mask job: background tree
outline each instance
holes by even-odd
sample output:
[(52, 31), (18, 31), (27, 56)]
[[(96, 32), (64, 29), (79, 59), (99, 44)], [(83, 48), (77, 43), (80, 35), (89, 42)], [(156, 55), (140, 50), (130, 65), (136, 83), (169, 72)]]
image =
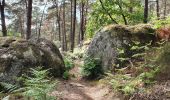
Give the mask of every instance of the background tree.
[(65, 18), (65, 8), (66, 4), (65, 0), (63, 0), (63, 4), (62, 5), (63, 9), (62, 10), (63, 14), (62, 17), (63, 15), (62, 20), (63, 20), (62, 23), (62, 38), (63, 36), (62, 40), (63, 38), (62, 43), (62, 49), (63, 51), (67, 51), (67, 40), (66, 31), (66, 27), (65, 23), (66, 25)]
[(32, 0), (28, 0), (27, 14), (27, 24), (26, 37), (27, 40), (30, 39), (31, 35), (31, 31), (32, 19)]
[(3, 36), (7, 36), (7, 32), (5, 20), (5, 14), (4, 10), (5, 6), (5, 0), (0, 0), (0, 4), (1, 18), (1, 23)]
[(147, 23), (148, 21), (148, 0), (145, 0), (144, 11), (144, 21), (142, 22)]
[(157, 18), (159, 19), (160, 18), (159, 5), (159, 0), (156, 0), (156, 6), (157, 10), (156, 8), (157, 12)]
[[(76, 2), (77, 4), (76, 0), (74, 0), (74, 6), (73, 4), (74, 11), (73, 15), (74, 13), (73, 18), (73, 24), (72, 22), (73, 26), (72, 28), (74, 29), (72, 29), (71, 40), (71, 51), (73, 52), (74, 47), (75, 43), (75, 35), (76, 21)], [(71, 26), (72, 26), (72, 25), (71, 24)]]

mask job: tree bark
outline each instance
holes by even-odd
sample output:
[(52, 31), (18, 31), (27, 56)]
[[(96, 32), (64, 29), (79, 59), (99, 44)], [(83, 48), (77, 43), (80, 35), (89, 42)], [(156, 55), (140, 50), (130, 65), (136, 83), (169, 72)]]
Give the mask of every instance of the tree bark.
[(81, 34), (81, 41), (85, 40), (84, 39), (84, 8), (85, 4), (82, 0), (81, 7), (81, 24), (80, 28)]
[(157, 18), (158, 20), (160, 18), (159, 5), (159, 0), (156, 0), (156, 6)]
[(45, 13), (45, 9), (47, 4), (47, 1), (44, 7), (43, 12), (41, 16), (39, 27), (38, 34), (38, 40), (41, 36), (41, 29), (43, 22), (43, 18)]
[[(53, 0), (54, 3), (56, 7), (56, 19), (57, 17), (56, 23), (56, 27), (58, 24), (58, 38), (60, 42), (61, 40), (61, 32), (60, 19), (61, 21), (60, 17), (60, 13), (61, 9), (59, 9), (59, 1), (57, 0)], [(57, 30), (57, 27), (56, 28)]]
[(2, 28), (2, 32), (3, 36), (7, 36), (7, 32), (5, 19), (5, 15), (4, 11), (5, 5), (5, 0), (1, 0), (3, 1), (0, 1), (0, 5), (1, 17), (1, 22), (2, 26), (1, 24)]
[[(71, 2), (71, 9), (70, 7), (71, 11), (71, 16), (70, 29), (70, 48), (72, 49), (72, 44), (73, 32), (73, 0), (69, 1)], [(73, 50), (71, 50), (71, 51), (72, 51)]]
[(65, 20), (65, 0), (63, 2), (63, 20), (62, 27), (63, 25), (62, 29), (62, 33), (63, 37), (62, 42), (62, 49), (63, 51), (67, 51), (67, 43), (66, 38), (67, 40), (66, 33)]
[(146, 23), (148, 22), (148, 0), (145, 0), (144, 11), (144, 18), (143, 22)]
[(75, 31), (76, 27), (75, 29), (76, 25), (76, 2), (78, 1), (74, 0), (74, 4), (73, 7), (74, 7), (74, 11), (73, 15), (74, 13), (73, 18), (73, 27), (72, 32), (71, 45), (71, 52), (73, 52), (75, 43), (74, 41), (75, 39)]
[(26, 34), (26, 38), (27, 40), (31, 38), (31, 30), (32, 16), (32, 0), (28, 0), (27, 14), (27, 25)]
[(164, 0), (164, 20), (166, 18), (166, 14), (167, 6), (167, 0)]

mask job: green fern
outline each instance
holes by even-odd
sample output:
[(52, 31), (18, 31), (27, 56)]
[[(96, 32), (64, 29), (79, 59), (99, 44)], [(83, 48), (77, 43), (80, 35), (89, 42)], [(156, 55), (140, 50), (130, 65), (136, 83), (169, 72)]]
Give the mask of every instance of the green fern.
[(21, 78), (24, 82), (24, 87), (18, 89), (13, 92), (21, 92), (22, 95), (26, 98), (33, 98), (35, 100), (56, 100), (55, 97), (50, 96), (49, 93), (53, 91), (51, 90), (54, 90), (56, 86), (57, 82), (51, 81), (52, 80), (48, 79), (47, 74), (48, 76), (48, 70), (43, 70), (39, 67), (36, 69), (32, 69), (31, 67), (30, 72), (32, 76), (31, 77), (27, 76)]

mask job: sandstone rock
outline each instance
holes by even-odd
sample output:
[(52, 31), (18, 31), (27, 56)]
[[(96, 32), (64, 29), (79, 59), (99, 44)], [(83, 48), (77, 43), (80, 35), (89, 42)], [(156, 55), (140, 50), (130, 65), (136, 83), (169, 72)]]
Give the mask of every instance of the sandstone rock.
[(51, 42), (45, 39), (41, 39), (37, 42), (38, 41), (29, 41), (22, 39), (13, 38), (9, 37), (1, 37), (0, 40), (0, 82), (15, 84), (18, 77), (19, 77), (23, 74), (26, 74), (30, 68), (34, 68), (39, 66), (43, 66), (44, 69), (50, 69), (50, 75), (55, 76), (53, 77), (62, 76), (63, 72), (64, 72), (65, 68), (64, 64), (63, 59), (57, 47)]
[(132, 43), (132, 41), (138, 41), (145, 44), (145, 43), (149, 43), (151, 40), (152, 42), (156, 41), (156, 38), (154, 34), (155, 30), (149, 25), (140, 24), (142, 25), (140, 25), (133, 26), (117, 25), (110, 25), (105, 27), (101, 29), (97, 32), (89, 46), (87, 51), (86, 53), (87, 57), (94, 58), (98, 58), (101, 60), (104, 71), (110, 70), (114, 69), (113, 66), (115, 63), (116, 57), (117, 59), (118, 53), (117, 48), (126, 48), (128, 50), (129, 49), (125, 46)]

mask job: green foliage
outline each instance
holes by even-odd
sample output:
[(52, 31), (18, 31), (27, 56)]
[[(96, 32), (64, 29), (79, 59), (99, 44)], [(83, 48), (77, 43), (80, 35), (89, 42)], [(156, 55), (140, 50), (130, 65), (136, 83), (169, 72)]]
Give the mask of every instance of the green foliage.
[(67, 58), (65, 58), (64, 61), (65, 66), (67, 71), (73, 68), (74, 66), (74, 64), (72, 60)]
[[(128, 68), (117, 69), (121, 71), (121, 73), (115, 73), (115, 75), (110, 74), (109, 73), (107, 77), (109, 77), (110, 83), (112, 86), (114, 91), (120, 92), (126, 95), (131, 95), (136, 92), (145, 88), (145, 86), (150, 85), (156, 82), (155, 78), (156, 78), (157, 73), (161, 72), (160, 71), (160, 67), (158, 66), (157, 66), (156, 62), (155, 62), (158, 57), (157, 57), (160, 52), (160, 48), (162, 47), (151, 47), (151, 43), (146, 44), (144, 45), (140, 45), (142, 44), (138, 42), (134, 42), (132, 46), (131, 45), (129, 50), (133, 50), (131, 51), (133, 52), (131, 56), (127, 58), (123, 57), (122, 58), (121, 60), (122, 62), (128, 60), (132, 60), (132, 58), (137, 59), (141, 58), (144, 60), (136, 60), (133, 62), (133, 66), (132, 66)], [(125, 52), (125, 50), (123, 50), (119, 49), (119, 54), (124, 54)], [(138, 51), (143, 51), (142, 53)]]
[(129, 95), (134, 93), (138, 87), (139, 89), (140, 87), (140, 85), (143, 84), (142, 80), (139, 78), (138, 77), (136, 78), (129, 76), (120, 74), (114, 75), (108, 74), (109, 78), (110, 76), (111, 78), (110, 84), (112, 85), (114, 91), (121, 92), (125, 94), (125, 95)]
[(77, 47), (79, 48), (74, 48), (74, 52), (72, 53), (77, 57), (75, 58), (80, 59), (84, 57), (84, 55), (86, 48), (81, 47), (83, 48), (81, 48)]
[(27, 76), (26, 77), (22, 77), (22, 79), (24, 82), (24, 87), (17, 90), (18, 91), (22, 91), (23, 96), (27, 98), (33, 98), (35, 100), (55, 100), (55, 97), (50, 96), (49, 93), (52, 92), (53, 89), (55, 89), (57, 83), (52, 81), (51, 80), (47, 78), (48, 72), (48, 70), (42, 70), (40, 67), (36, 69), (29, 69), (31, 70), (30, 72), (32, 76), (31, 77)]
[(139, 75), (136, 77), (129, 76), (125, 74), (126, 75), (120, 74), (113, 75), (109, 74), (108, 73), (108, 77), (111, 77), (110, 83), (112, 86), (114, 91), (121, 92), (126, 95), (130, 95), (139, 90), (140, 89), (142, 89), (145, 85), (149, 85), (155, 83), (155, 80), (154, 80), (156, 73), (160, 72), (159, 71), (159, 68), (157, 68), (148, 72), (143, 72)]
[(12, 31), (8, 31), (7, 35), (9, 36), (13, 36), (20, 37), (21, 35), (21, 33)]
[(5, 92), (6, 92), (10, 93), (19, 88), (17, 87), (19, 86), (11, 84), (3, 82), (0, 82), (0, 86), (2, 90), (0, 91)]
[(157, 70), (152, 70), (149, 72), (144, 72), (139, 75), (139, 76), (145, 84), (145, 85), (149, 85), (150, 84), (155, 83), (154, 79), (157, 72), (159, 72), (159, 68), (155, 69)]
[(130, 44), (124, 46), (126, 47), (121, 48), (117, 48), (118, 53), (118, 57), (116, 63), (116, 67), (118, 68), (127, 67), (124, 65), (131, 63), (133, 63), (134, 60), (136, 62), (138, 60), (144, 59), (145, 54), (146, 56), (146, 51), (150, 50), (149, 49), (150, 44), (151, 46), (151, 41), (150, 43), (142, 44), (140, 42), (136, 41), (132, 41), (132, 43)]
[(66, 70), (63, 74), (63, 78), (66, 80), (68, 80), (70, 76), (69, 71)]
[(97, 59), (93, 59), (89, 57), (86, 57), (84, 61), (84, 66), (82, 68), (82, 75), (87, 78), (91, 79), (99, 77), (102, 73), (103, 75), (103, 70), (101, 65), (101, 61), (100, 60), (96, 58)]
[(167, 19), (154, 20), (153, 22), (154, 28), (157, 28), (155, 29), (160, 28), (165, 26), (169, 26), (170, 24), (170, 17), (165, 18)]
[[(109, 13), (113, 19), (117, 19), (115, 20), (120, 24), (124, 24), (124, 20), (122, 16), (122, 13), (125, 16), (128, 23), (129, 24), (134, 24), (141, 23), (143, 20), (143, 9), (141, 5), (139, 0), (136, 0), (132, 2), (129, 1), (131, 0), (102, 0), (103, 5), (105, 8), (105, 10), (103, 9), (99, 0), (95, 0), (97, 1), (93, 3), (92, 7), (92, 11), (89, 16), (87, 27), (87, 37), (88, 37), (92, 38), (96, 30), (97, 30), (101, 27), (110, 24), (114, 23), (113, 22), (110, 18), (108, 14)], [(129, 10), (132, 6), (133, 10), (132, 12), (129, 12)], [(119, 6), (123, 7), (122, 8), (121, 10)], [(105, 11), (106, 9), (107, 11), (107, 12)]]
[(71, 70), (74, 66), (73, 60), (70, 59), (65, 57), (64, 59), (64, 63), (66, 68), (65, 72), (63, 74), (63, 78), (67, 80), (68, 78), (69, 80), (70, 75), (69, 70)]

